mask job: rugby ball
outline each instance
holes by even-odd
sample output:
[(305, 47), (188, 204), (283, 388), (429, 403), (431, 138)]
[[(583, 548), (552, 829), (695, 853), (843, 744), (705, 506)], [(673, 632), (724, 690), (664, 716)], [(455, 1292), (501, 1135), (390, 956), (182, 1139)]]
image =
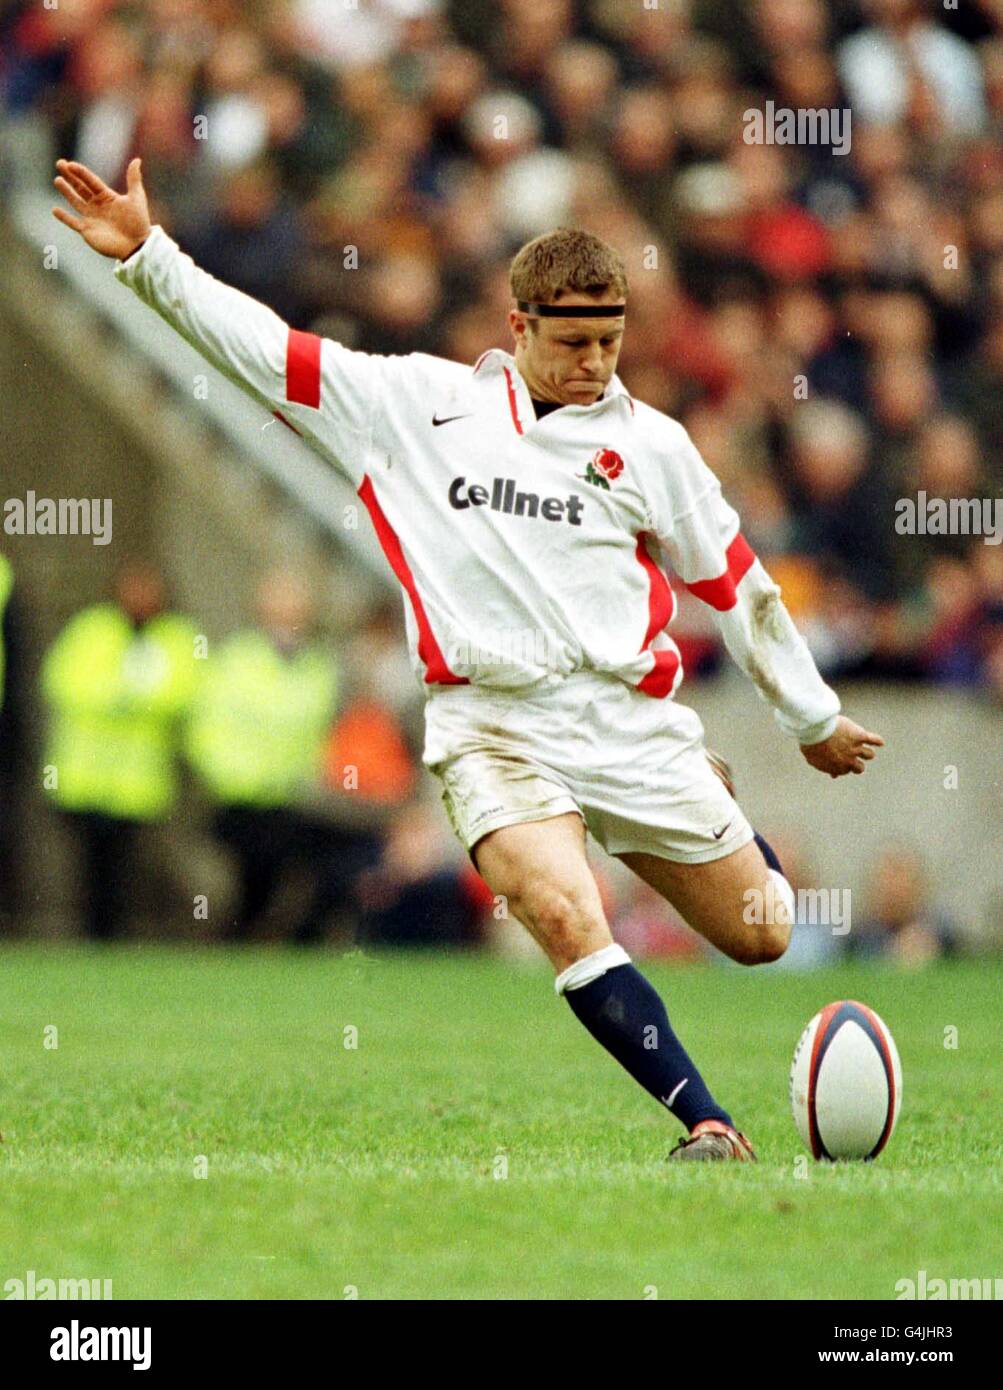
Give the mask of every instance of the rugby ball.
[(900, 1059), (891, 1034), (879, 1016), (864, 1004), (854, 1001), (838, 1001), (828, 1004), (808, 1023), (795, 1049), (790, 1078), (790, 1096), (794, 1122), (803, 1141), (816, 1159), (873, 1159), (884, 1149), (895, 1127), (901, 1103), (902, 1087)]

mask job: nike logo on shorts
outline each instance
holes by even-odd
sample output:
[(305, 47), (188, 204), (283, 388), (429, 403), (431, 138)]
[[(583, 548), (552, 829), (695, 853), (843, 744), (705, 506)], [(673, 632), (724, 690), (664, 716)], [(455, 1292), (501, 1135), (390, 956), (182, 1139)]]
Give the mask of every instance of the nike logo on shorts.
[(712, 832), (714, 840), (720, 840), (723, 835), (732, 823), (730, 820), (724, 827), (717, 831)]
[(440, 418), (435, 414), (433, 414), (432, 421), (433, 426), (439, 426), (463, 418), (469, 418), (469, 415), (463, 414)]

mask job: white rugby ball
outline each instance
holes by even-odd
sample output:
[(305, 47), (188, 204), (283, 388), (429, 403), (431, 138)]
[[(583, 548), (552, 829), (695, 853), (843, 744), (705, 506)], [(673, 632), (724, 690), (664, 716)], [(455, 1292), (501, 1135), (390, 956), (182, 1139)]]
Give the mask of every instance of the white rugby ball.
[(801, 1138), (816, 1159), (873, 1159), (884, 1149), (895, 1127), (901, 1105), (902, 1085), (900, 1060), (892, 1035), (878, 1015), (861, 1002), (841, 1000), (829, 1004), (814, 1016), (803, 1032), (795, 1050), (790, 1077), (790, 1096), (794, 1120)]

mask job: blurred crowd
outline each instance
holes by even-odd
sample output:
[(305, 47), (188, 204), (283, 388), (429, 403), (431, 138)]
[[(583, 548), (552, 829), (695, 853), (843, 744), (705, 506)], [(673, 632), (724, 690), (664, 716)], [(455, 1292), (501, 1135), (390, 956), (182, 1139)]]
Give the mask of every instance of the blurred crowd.
[[(300, 946), (336, 939), (343, 944), (472, 944), (481, 940), (480, 915), (494, 900), (450, 836), (419, 758), (421, 697), (399, 638), (397, 604), (378, 603), (355, 638), (338, 650), (319, 625), (314, 592), (302, 573), (280, 568), (262, 575), (247, 624), (221, 639), (207, 637), (191, 617), (174, 610), (163, 575), (148, 562), (128, 562), (119, 570), (113, 593), (75, 613), (43, 654), (36, 682), (26, 676), (22, 613), (13, 566), (0, 552), (1, 653), (0, 742), (4, 795), (0, 826), (0, 929), (40, 909), (50, 926), (100, 942), (153, 932), (182, 940), (249, 942), (279, 935)], [(34, 859), (20, 832), (40, 789), (69, 860), (70, 906), (26, 900), (25, 863)], [(179, 850), (166, 877), (154, 866), (170, 826)]]
[[(621, 374), (631, 392), (682, 419), (743, 517), (745, 531), (778, 580), (827, 677), (862, 674), (971, 687), (1003, 700), (1003, 548), (975, 535), (899, 535), (894, 502), (902, 497), (999, 498), (1003, 478), (1003, 0), (553, 0), (88, 0), (67, 0), (51, 10), (33, 1), (8, 5), (0, 22), (0, 90), (8, 117), (37, 112), (51, 124), (58, 148), (120, 184), (127, 159), (139, 152), (158, 218), (208, 270), (266, 301), (289, 320), (374, 352), (426, 350), (472, 362), (489, 345), (508, 347), (506, 262), (523, 240), (563, 222), (584, 225), (615, 243), (627, 260), (632, 288)], [(851, 110), (850, 147), (746, 142), (746, 113), (770, 102), (782, 110)], [(691, 677), (716, 669), (721, 645), (685, 597), (676, 626)]]
[[(280, 939), (295, 945), (488, 947), (518, 956), (539, 954), (529, 937), (490, 891), (449, 831), (435, 781), (421, 767), (422, 699), (399, 638), (397, 604), (377, 603), (354, 638), (336, 646), (319, 625), (314, 592), (302, 572), (279, 568), (262, 575), (247, 623), (221, 639), (207, 637), (191, 617), (174, 610), (163, 575), (146, 561), (124, 564), (109, 597), (75, 612), (43, 655), (36, 684), (26, 680), (21, 615), (13, 567), (0, 551), (0, 753), (4, 795), (0, 826), (0, 933), (24, 918), (26, 847), (14, 833), (40, 789), (70, 860), (71, 907), (42, 914), (94, 942), (154, 934), (181, 941), (244, 943)], [(915, 846), (879, 846), (863, 907), (827, 906), (802, 843), (787, 838), (776, 843), (800, 909), (790, 950), (779, 968), (809, 969), (845, 958), (890, 959), (909, 967), (967, 950), (965, 931), (939, 908)], [(613, 859), (593, 865), (615, 937), (637, 958), (720, 959), (656, 893)], [(181, 851), (162, 882), (155, 873), (157, 838), (172, 829)], [(28, 717), (32, 703), (45, 711), (41, 722)]]
[[(141, 154), (154, 215), (206, 269), (268, 303), (289, 321), (371, 352), (429, 351), (472, 362), (489, 346), (509, 347), (507, 262), (525, 239), (563, 223), (586, 226), (621, 249), (632, 285), (620, 374), (631, 393), (682, 420), (723, 485), (828, 678), (877, 677), (963, 687), (1003, 702), (1003, 547), (979, 536), (899, 534), (895, 502), (906, 497), (999, 498), (1003, 477), (1003, 0), (527, 0), (64, 0), (56, 7), (15, 0), (0, 12), (0, 104), (6, 120), (43, 119), (57, 148), (121, 186), (127, 160)], [(142, 565), (122, 574), (115, 600), (77, 615), (46, 657), (43, 685), (60, 784), (46, 790), (80, 853), (85, 928), (94, 937), (120, 931), (137, 847), (134, 825), (160, 821), (177, 807), (179, 767), (202, 784), (215, 848), (230, 864), (233, 891), (219, 933), (245, 939), (262, 933), (287, 876), (300, 876), (291, 934), (303, 943), (340, 930), (359, 940), (508, 938), (478, 876), (444, 840), (444, 817), (421, 790), (415, 708), (401, 708), (399, 612), (380, 609), (339, 662), (312, 632), (311, 596), (292, 574), (266, 578), (253, 623), (180, 675), (173, 656), (199, 635), (189, 619), (170, 613), (161, 577)], [(902, 847), (875, 865), (866, 949), (919, 959), (954, 949), (955, 929), (938, 915), (914, 852)], [(638, 953), (699, 954), (701, 946), (642, 885), (604, 879), (620, 939)], [(746, 111), (778, 108), (852, 111), (849, 151), (821, 144), (746, 143)], [(708, 614), (679, 587), (674, 633), (690, 680), (718, 670), (723, 650)], [(118, 673), (89, 713), (62, 674), (77, 642)], [(797, 933), (792, 959), (819, 951), (819, 929)], [(8, 699), (0, 753), (16, 743), (17, 708)], [(123, 769), (140, 766), (146, 789), (122, 787)], [(8, 652), (18, 642), (10, 604)], [(829, 933), (822, 955), (844, 949)]]

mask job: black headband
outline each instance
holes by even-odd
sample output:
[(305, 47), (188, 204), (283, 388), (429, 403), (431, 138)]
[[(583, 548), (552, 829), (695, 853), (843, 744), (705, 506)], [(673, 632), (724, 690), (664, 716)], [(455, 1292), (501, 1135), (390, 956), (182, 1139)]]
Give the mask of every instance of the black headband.
[(610, 306), (571, 305), (567, 306), (543, 304), (521, 300), (517, 300), (517, 309), (533, 316), (546, 317), (578, 318), (599, 317), (622, 317), (625, 312), (625, 304)]

